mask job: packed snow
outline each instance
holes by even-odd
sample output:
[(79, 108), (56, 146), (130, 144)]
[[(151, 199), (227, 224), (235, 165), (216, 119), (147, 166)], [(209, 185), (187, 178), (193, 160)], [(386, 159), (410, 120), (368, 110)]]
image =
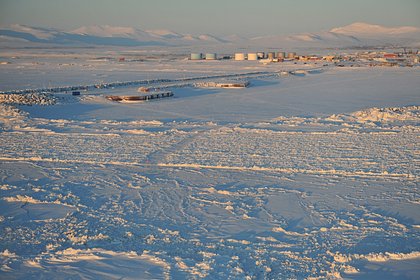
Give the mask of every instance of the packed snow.
[[(123, 63), (112, 60), (91, 61), (93, 54), (86, 55), (76, 50), (71, 54), (51, 53), (39, 58), (28, 50), (19, 60), (3, 54), (14, 63), (0, 66), (0, 78), (3, 91), (34, 89), (30, 94), (2, 93), (0, 99), (0, 278), (11, 279), (59, 278), (68, 279), (372, 279), (418, 279), (420, 275), (420, 245), (419, 149), (420, 123), (419, 68), (322, 67), (313, 64), (275, 63), (267, 65), (249, 61), (187, 61), (176, 55), (170, 59)], [(80, 96), (72, 96), (70, 92), (43, 92), (37, 89), (110, 83), (120, 81), (146, 81), (146, 87), (169, 88), (176, 96), (163, 100), (131, 104), (108, 101), (105, 96), (135, 93), (138, 87), (136, 83), (82, 91)], [(195, 82), (210, 83), (234, 79), (250, 83), (249, 87), (236, 90), (192, 87)], [(302, 75), (280, 75), (303, 69)]]

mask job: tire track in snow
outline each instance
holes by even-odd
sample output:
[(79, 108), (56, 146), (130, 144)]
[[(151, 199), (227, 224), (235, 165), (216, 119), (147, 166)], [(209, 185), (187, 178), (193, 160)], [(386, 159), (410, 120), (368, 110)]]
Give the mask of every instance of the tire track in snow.
[(153, 164), (159, 164), (163, 158), (164, 160), (166, 155), (171, 153), (172, 150), (180, 150), (185, 147), (190, 143), (194, 141), (194, 140), (198, 135), (198, 133), (189, 133), (189, 135), (185, 138), (184, 138), (180, 141), (169, 147), (158, 150), (148, 155), (147, 158), (148, 163)]

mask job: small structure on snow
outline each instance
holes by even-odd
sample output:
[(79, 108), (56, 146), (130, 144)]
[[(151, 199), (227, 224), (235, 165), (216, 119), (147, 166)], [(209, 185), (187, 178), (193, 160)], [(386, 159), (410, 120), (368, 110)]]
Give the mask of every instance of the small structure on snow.
[(249, 82), (245, 81), (247, 82), (207, 82), (195, 83), (194, 85), (195, 87), (206, 88), (234, 88), (232, 89), (239, 88), (245, 88), (249, 86)]
[(165, 91), (161, 92), (155, 92), (148, 94), (139, 95), (123, 96), (114, 96), (110, 95), (105, 97), (109, 100), (119, 102), (127, 102), (146, 101), (151, 100), (164, 98), (168, 97), (172, 97), (174, 94), (170, 91)]

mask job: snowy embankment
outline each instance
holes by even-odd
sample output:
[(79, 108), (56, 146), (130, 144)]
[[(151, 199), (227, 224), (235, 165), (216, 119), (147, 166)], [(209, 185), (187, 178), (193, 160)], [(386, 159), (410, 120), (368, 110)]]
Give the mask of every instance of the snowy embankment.
[[(242, 73), (233, 74), (211, 75), (192, 77), (188, 77), (176, 79), (164, 79), (142, 80), (118, 82), (103, 83), (92, 85), (81, 85), (57, 87), (14, 90), (1, 91), (0, 94), (11, 95), (30, 95), (32, 99), (40, 94), (45, 97), (45, 93), (56, 93), (83, 90), (91, 90), (108, 88), (129, 87), (145, 85), (155, 85), (159, 87), (176, 87), (193, 86), (193, 81), (199, 81), (211, 79), (222, 79), (229, 78), (233, 79), (237, 78), (262, 77), (273, 76), (283, 71), (284, 70), (273, 72), (262, 71)], [(16, 97), (10, 97), (15, 101)]]
[(327, 119), (329, 120), (345, 122), (356, 122), (360, 123), (375, 122), (380, 122), (403, 121), (411, 121), (418, 122), (420, 114), (420, 106), (409, 106), (404, 108), (371, 108), (364, 110), (358, 111), (351, 114), (345, 114), (333, 115)]

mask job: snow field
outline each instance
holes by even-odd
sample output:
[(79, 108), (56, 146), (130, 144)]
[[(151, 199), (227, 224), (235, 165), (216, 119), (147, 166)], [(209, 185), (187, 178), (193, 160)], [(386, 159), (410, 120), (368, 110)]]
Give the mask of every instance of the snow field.
[[(375, 89), (376, 78), (384, 82), (392, 70), (332, 69), (326, 72), (298, 77), (292, 76), (278, 81), (276, 77), (254, 78), (254, 86), (239, 92), (210, 91), (178, 89), (179, 98), (161, 102), (130, 105), (105, 102), (101, 93), (73, 99), (61, 99), (53, 106), (28, 106), (0, 104), (0, 277), (22, 279), (30, 277), (53, 278), (59, 275), (64, 278), (145, 279), (327, 279), (374, 277), (390, 270), (394, 278), (413, 279), (419, 274), (419, 231), (420, 227), (418, 178), (419, 170), (419, 110), (414, 92), (417, 84), (401, 78), (394, 78), (408, 90), (400, 95), (385, 90), (385, 86)], [(337, 91), (343, 83), (349, 85), (358, 80), (362, 89), (352, 89), (350, 93), (368, 89), (370, 93), (361, 101), (347, 102), (352, 97)], [(202, 66), (195, 64), (188, 69), (195, 76)], [(300, 96), (313, 95), (312, 100), (305, 100)], [(410, 71), (395, 69), (411, 77)], [(245, 64), (239, 67), (244, 72), (249, 72)], [(368, 72), (375, 80), (364, 77)], [(388, 102), (392, 104), (387, 107), (379, 106)], [(366, 107), (363, 102), (377, 106)]]
[[(399, 253), (415, 252), (418, 238), (418, 200), (417, 177), (418, 147), (413, 144), (418, 135), (418, 129), (407, 129), (400, 120), (393, 125), (376, 125), (375, 131), (365, 131), (373, 126), (353, 124), (352, 130), (341, 130), (343, 124), (332, 123), (324, 119), (297, 119), (277, 118), (272, 122), (223, 126), (207, 123), (120, 122), (112, 121), (81, 122), (39, 119), (29, 121), (33, 132), (7, 131), (2, 132), (2, 176), (7, 184), (2, 189), (3, 227), (2, 242), (10, 252), (21, 252), (13, 257), (3, 257), (3, 271), (20, 271), (25, 267), (37, 276), (57, 272), (55, 264), (64, 262), (78, 265), (61, 273), (84, 275), (83, 267), (93, 265), (98, 272), (105, 270), (105, 264), (94, 259), (110, 251), (146, 253), (159, 258), (164, 265), (153, 268), (155, 277), (243, 277), (267, 278), (300, 277), (333, 277), (356, 269), (352, 266), (359, 259), (356, 254), (395, 251)], [(60, 257), (60, 250), (71, 250), (78, 252), (72, 261)], [(131, 133), (129, 128), (133, 125), (142, 127), (142, 133)], [(17, 170), (25, 170), (25, 177), (13, 179)], [(349, 256), (346, 261), (329, 252), (340, 252)], [(34, 131), (37, 125), (44, 128), (48, 122), (48, 131)], [(409, 116), (416, 108), (402, 109)], [(86, 247), (98, 253), (83, 253)], [(138, 262), (130, 259), (131, 266)], [(130, 276), (131, 270), (122, 271)], [(106, 129), (99, 130), (105, 123)]]

